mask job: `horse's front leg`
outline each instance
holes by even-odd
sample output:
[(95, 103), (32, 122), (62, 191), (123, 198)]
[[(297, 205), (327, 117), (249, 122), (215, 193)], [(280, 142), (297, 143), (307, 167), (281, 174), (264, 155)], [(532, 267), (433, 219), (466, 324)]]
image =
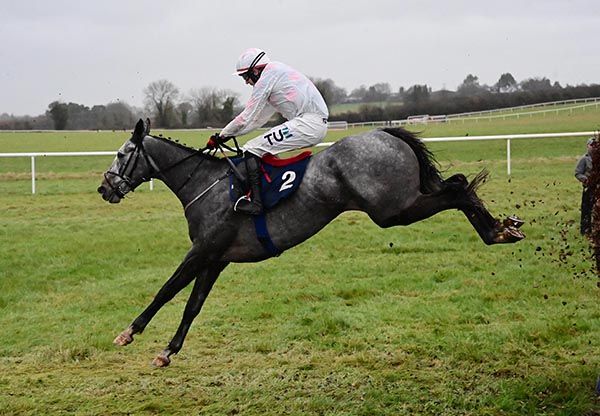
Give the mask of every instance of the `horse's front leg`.
[(206, 268), (196, 279), (194, 286), (186, 305), (182, 320), (175, 335), (164, 350), (153, 360), (153, 365), (160, 367), (164, 367), (170, 364), (170, 356), (179, 352), (183, 345), (184, 340), (193, 321), (199, 313), (206, 299), (219, 275), (229, 263), (213, 263)]
[(200, 247), (194, 245), (187, 254), (183, 261), (168, 281), (164, 284), (148, 307), (135, 319), (131, 325), (117, 336), (113, 342), (117, 345), (124, 346), (133, 342), (133, 336), (137, 333), (141, 333), (150, 321), (160, 309), (165, 304), (169, 301), (180, 291), (190, 283), (197, 275), (202, 266), (201, 252)]

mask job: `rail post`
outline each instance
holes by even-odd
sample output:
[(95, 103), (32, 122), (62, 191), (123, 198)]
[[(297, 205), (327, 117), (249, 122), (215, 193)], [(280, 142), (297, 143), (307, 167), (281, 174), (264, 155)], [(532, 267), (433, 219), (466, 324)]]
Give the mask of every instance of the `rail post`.
[(36, 192), (35, 179), (35, 156), (31, 156), (31, 189), (32, 194), (35, 194)]
[(510, 179), (511, 173), (511, 140), (509, 139), (507, 139), (506, 147), (507, 155), (507, 174), (509, 177)]

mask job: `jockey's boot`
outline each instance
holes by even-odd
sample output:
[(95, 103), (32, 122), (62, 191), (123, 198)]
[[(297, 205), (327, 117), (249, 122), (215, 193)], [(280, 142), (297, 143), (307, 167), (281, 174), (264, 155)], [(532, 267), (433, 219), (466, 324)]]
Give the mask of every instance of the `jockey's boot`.
[(260, 193), (260, 169), (259, 158), (251, 153), (247, 153), (246, 166), (249, 184), (251, 192), (251, 199), (247, 196), (244, 195), (237, 200), (234, 206), (234, 211), (251, 215), (260, 215), (262, 212), (262, 203)]

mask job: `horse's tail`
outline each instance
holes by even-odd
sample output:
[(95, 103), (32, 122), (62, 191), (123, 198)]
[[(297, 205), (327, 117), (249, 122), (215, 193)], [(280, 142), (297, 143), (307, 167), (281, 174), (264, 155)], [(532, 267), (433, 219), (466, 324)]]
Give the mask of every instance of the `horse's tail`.
[(476, 191), (481, 185), (487, 181), (489, 175), (489, 171), (486, 169), (484, 169), (478, 173), (469, 184), (467, 187), (467, 192), (471, 195), (476, 195)]
[(435, 192), (441, 189), (443, 181), (439, 169), (437, 168), (438, 164), (433, 154), (415, 134), (401, 128), (384, 128), (383, 131), (404, 141), (412, 150), (416, 156), (419, 163), (420, 169), (419, 175), (420, 177), (420, 191), (424, 194)]

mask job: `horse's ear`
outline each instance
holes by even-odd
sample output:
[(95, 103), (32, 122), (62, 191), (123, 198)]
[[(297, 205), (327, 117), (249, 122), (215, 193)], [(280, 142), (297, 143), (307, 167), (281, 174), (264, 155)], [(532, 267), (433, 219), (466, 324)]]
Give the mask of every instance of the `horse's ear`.
[(134, 129), (134, 131), (131, 140), (134, 144), (138, 144), (142, 141), (145, 136), (145, 134), (146, 128), (143, 120), (139, 119)]
[(150, 118), (146, 118), (145, 125), (144, 135), (149, 135), (150, 133), (151, 126), (151, 122)]

